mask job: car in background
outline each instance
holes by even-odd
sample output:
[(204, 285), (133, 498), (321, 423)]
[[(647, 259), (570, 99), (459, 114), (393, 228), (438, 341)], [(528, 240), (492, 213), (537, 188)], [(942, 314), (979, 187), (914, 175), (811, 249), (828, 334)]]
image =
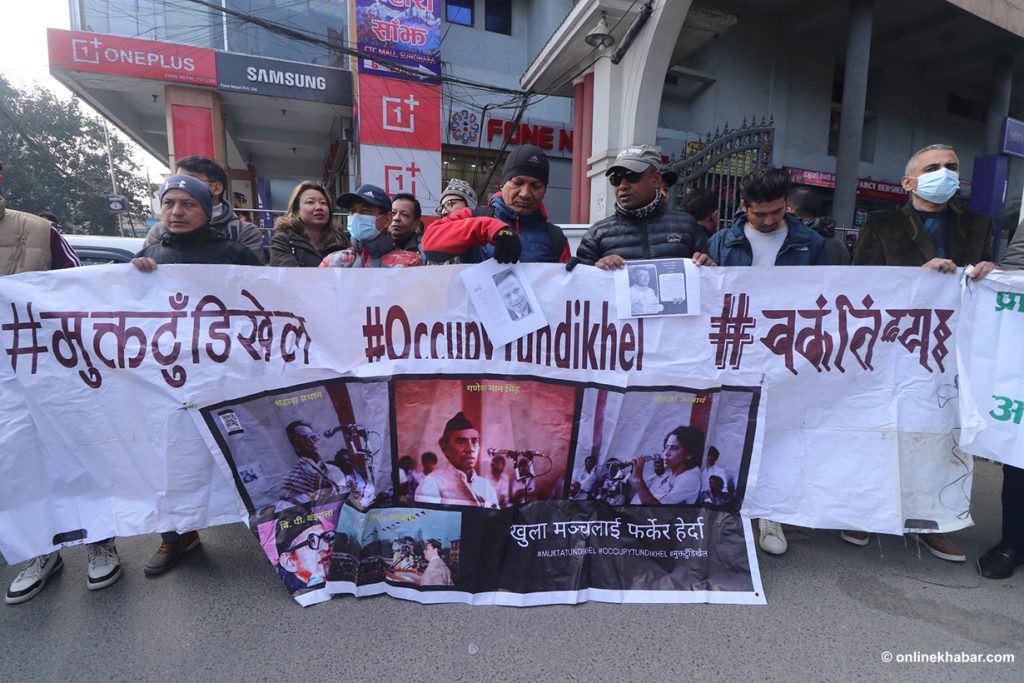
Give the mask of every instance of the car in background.
[(65, 238), (75, 251), (84, 265), (100, 265), (120, 263), (128, 263), (143, 248), (144, 238), (136, 238), (92, 235), (64, 234)]

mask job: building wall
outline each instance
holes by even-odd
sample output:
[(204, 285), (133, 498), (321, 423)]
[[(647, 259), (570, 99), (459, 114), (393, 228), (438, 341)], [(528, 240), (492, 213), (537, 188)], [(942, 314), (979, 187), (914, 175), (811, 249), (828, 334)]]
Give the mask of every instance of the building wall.
[[(737, 24), (688, 59), (685, 66), (717, 74), (717, 82), (707, 87), (679, 78), (679, 85), (666, 85), (659, 123), (663, 137), (680, 137), (693, 139), (728, 123), (732, 127), (739, 125), (744, 117), (774, 116), (776, 127), (775, 164), (834, 172), (836, 159), (827, 153), (836, 46), (813, 39), (766, 41), (764, 35), (783, 35), (777, 17), (744, 13)], [(860, 176), (899, 182), (906, 160), (916, 149), (939, 141), (954, 145), (961, 158), (964, 177), (970, 178), (973, 158), (983, 153), (985, 123), (946, 112), (949, 93), (962, 85), (956, 82), (925, 83), (911, 64), (886, 63), (873, 65), (869, 90), (875, 90), (877, 120), (872, 153), (860, 165)]]

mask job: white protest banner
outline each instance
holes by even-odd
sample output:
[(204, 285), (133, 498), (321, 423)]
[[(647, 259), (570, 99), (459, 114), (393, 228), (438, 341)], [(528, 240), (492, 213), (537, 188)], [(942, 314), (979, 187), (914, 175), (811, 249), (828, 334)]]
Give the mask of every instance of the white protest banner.
[(166, 266), (149, 275), (127, 266), (108, 266), (0, 278), (0, 383), (8, 426), (0, 436), (0, 550), (15, 562), (65, 544), (172, 529), (186, 530), (248, 517), (196, 424), (200, 407), (333, 378), (376, 378), (403, 375), (492, 374), (617, 387), (676, 386), (692, 381), (762, 387), (769, 396), (761, 471), (744, 504), (752, 515), (805, 526), (899, 533), (907, 526), (949, 531), (969, 524), (970, 469), (950, 455), (957, 413), (952, 331), (960, 298), (956, 278), (914, 268), (714, 268), (701, 270), (701, 316), (616, 319), (612, 273), (528, 263), (521, 270), (536, 294), (549, 325), (503, 348), (492, 345), (476, 318), (460, 276), (462, 266), (392, 270), (284, 269), (207, 266)]
[(963, 285), (961, 311), (957, 328), (957, 360), (960, 391), (961, 447), (967, 452), (1018, 467), (1024, 467), (1024, 356), (1021, 346), (1024, 336), (1024, 273), (993, 272), (979, 282), (965, 281)]

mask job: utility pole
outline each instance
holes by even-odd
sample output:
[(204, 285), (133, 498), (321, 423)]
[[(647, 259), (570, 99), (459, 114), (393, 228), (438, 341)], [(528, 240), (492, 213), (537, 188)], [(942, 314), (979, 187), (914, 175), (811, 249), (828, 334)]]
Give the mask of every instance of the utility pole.
[[(108, 165), (112, 187), (112, 194), (119, 195), (113, 162), (109, 134), (106, 120), (103, 118), (103, 129), (106, 149), (108, 160)], [(125, 233), (122, 221), (122, 212), (117, 212), (118, 232), (124, 238)]]

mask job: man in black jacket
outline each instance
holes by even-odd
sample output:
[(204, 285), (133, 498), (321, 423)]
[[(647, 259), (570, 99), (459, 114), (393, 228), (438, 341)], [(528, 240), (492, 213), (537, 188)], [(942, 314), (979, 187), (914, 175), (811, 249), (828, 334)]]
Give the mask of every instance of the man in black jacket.
[[(160, 189), (162, 220), (167, 229), (158, 242), (144, 248), (132, 262), (141, 272), (153, 272), (161, 264), (211, 264), (262, 265), (261, 261), (252, 250), (229, 238), (225, 233), (210, 226), (210, 220), (213, 212), (212, 195), (206, 184), (190, 175), (169, 176)], [(200, 542), (197, 530), (181, 534), (170, 530), (161, 534), (162, 542), (158, 550), (144, 567), (144, 573), (151, 577), (162, 574), (171, 568), (184, 553), (198, 546)]]
[(690, 215), (669, 210), (661, 191), (660, 153), (654, 147), (647, 145), (636, 145), (623, 150), (605, 174), (614, 188), (616, 203), (614, 215), (595, 223), (583, 237), (577, 251), (577, 262), (607, 270), (624, 268), (626, 260), (672, 258), (689, 258), (695, 253), (700, 234), (694, 219)]

